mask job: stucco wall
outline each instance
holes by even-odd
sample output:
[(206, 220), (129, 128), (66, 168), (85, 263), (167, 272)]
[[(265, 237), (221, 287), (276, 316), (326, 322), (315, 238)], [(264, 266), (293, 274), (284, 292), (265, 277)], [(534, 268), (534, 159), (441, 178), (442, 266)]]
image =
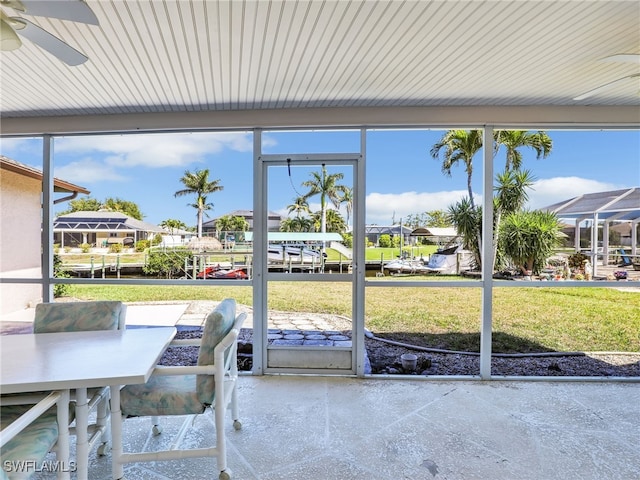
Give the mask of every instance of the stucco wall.
[[(41, 268), (41, 182), (15, 173), (4, 170), (0, 173), (0, 274), (4, 277), (31, 278), (40, 278)], [(2, 284), (0, 296), (0, 313), (7, 314), (33, 305), (42, 299), (41, 285), (15, 284)]]

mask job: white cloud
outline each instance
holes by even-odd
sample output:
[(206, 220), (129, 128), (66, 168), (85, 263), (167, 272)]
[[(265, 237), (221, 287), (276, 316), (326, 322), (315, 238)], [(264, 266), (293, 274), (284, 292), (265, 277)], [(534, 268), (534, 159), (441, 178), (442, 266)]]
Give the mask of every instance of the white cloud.
[[(43, 148), (42, 140), (39, 138), (0, 138), (0, 153), (14, 160), (24, 163), (29, 162), (29, 160), (25, 161), (25, 157), (30, 157), (36, 155), (42, 156)], [(39, 160), (39, 164), (28, 163), (29, 165), (36, 166), (36, 168), (41, 168), (41, 160)]]
[(526, 208), (533, 209), (542, 208), (583, 194), (614, 190), (622, 187), (614, 184), (572, 176), (573, 177), (556, 177), (547, 179), (543, 179), (536, 181), (529, 192), (529, 201)]
[[(418, 214), (426, 211), (439, 210), (447, 210), (449, 206), (459, 201), (468, 194), (466, 190), (461, 190), (457, 191), (446, 191), (430, 193), (409, 192), (405, 192), (397, 194), (390, 194), (372, 193), (366, 196), (366, 212), (367, 224), (390, 225), (394, 217), (396, 221), (411, 214)], [(479, 202), (478, 197), (474, 196), (474, 199)]]
[(202, 161), (205, 155), (216, 154), (226, 149), (241, 152), (252, 152), (253, 143), (251, 134), (246, 132), (218, 132), (212, 133), (194, 132), (196, 133), (164, 134), (142, 134), (66, 137), (58, 139), (55, 144), (55, 153), (91, 154), (89, 153), (110, 155), (109, 160), (111, 164), (123, 167), (132, 166), (162, 167), (187, 166), (196, 162)]
[(124, 181), (128, 179), (119, 173), (113, 166), (89, 158), (76, 161), (54, 169), (54, 176), (67, 181), (81, 185), (89, 183), (102, 182), (107, 180), (114, 181)]

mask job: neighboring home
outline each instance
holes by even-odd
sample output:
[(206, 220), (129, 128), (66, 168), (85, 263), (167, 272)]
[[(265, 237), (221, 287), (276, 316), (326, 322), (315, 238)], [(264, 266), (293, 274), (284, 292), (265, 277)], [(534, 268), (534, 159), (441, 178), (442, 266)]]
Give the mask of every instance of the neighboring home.
[[(0, 273), (3, 277), (26, 278), (41, 278), (42, 212), (42, 171), (0, 155)], [(33, 306), (42, 301), (42, 288), (40, 284), (3, 284), (1, 289), (0, 306), (0, 314), (6, 314)], [(89, 194), (90, 192), (84, 188), (54, 177), (54, 193), (65, 194), (53, 200), (55, 204), (73, 199), (79, 194)]]
[[(235, 210), (223, 216), (241, 216), (246, 220), (249, 226), (247, 231), (253, 231), (253, 210)], [(280, 227), (282, 218), (278, 213), (272, 212), (268, 212), (268, 231), (273, 232), (280, 231)], [(222, 217), (219, 217), (203, 223), (203, 235), (214, 236), (217, 234), (216, 226), (217, 220)]]
[(93, 247), (105, 248), (114, 243), (119, 243), (126, 247), (133, 247), (138, 240), (151, 240), (157, 234), (166, 234), (165, 230), (156, 225), (135, 219), (120, 212), (104, 211), (78, 211), (59, 216), (54, 221), (53, 227), (54, 237), (54, 243), (62, 248), (67, 247), (77, 247), (83, 244), (88, 244)]

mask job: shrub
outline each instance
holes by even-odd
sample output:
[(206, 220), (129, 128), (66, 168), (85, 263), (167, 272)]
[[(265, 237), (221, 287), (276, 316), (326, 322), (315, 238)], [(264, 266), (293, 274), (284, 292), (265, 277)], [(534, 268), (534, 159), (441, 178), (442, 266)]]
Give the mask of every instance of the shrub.
[(342, 233), (343, 244), (348, 248), (352, 248), (353, 242), (353, 235), (349, 233)]
[[(62, 260), (58, 254), (53, 254), (53, 270), (55, 278), (70, 278), (71, 276), (63, 267)], [(53, 290), (55, 298), (65, 296), (68, 292), (70, 286), (66, 284), (54, 284)]]
[(90, 244), (86, 243), (84, 243), (80, 245), (80, 246), (82, 253), (89, 253), (90, 249)]
[(575, 271), (582, 270), (584, 267), (584, 262), (590, 259), (589, 257), (582, 253), (578, 252), (573, 254), (568, 257), (568, 263), (570, 268)]
[(167, 249), (165, 250), (156, 250), (149, 252), (149, 254), (143, 270), (146, 275), (154, 275), (160, 278), (172, 279), (184, 275), (185, 258), (191, 260), (193, 256), (192, 251), (185, 249)]
[(122, 252), (123, 248), (123, 245), (120, 243), (113, 243), (109, 245), (109, 252), (112, 253), (118, 253)]
[(391, 239), (390, 235), (386, 234), (380, 235), (378, 242), (380, 248), (390, 248), (392, 245)]
[(135, 251), (138, 252), (142, 252), (149, 248), (151, 244), (149, 240), (139, 240), (135, 245)]

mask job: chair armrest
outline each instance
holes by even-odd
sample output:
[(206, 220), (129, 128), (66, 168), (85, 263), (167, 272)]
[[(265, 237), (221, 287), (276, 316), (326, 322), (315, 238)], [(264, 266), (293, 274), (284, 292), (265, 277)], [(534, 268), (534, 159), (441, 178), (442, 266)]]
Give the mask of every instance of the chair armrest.
[(215, 365), (191, 366), (169, 366), (157, 365), (153, 371), (153, 375), (166, 376), (189, 375), (199, 374), (210, 375), (215, 375)]
[(57, 403), (62, 393), (56, 391), (51, 393), (37, 403), (9, 425), (2, 430), (2, 434), (0, 440), (0, 446), (4, 446), (7, 443), (44, 413), (51, 407)]
[(201, 338), (193, 338), (191, 339), (175, 339), (170, 342), (169, 346), (172, 347), (195, 346), (200, 346), (201, 342)]

